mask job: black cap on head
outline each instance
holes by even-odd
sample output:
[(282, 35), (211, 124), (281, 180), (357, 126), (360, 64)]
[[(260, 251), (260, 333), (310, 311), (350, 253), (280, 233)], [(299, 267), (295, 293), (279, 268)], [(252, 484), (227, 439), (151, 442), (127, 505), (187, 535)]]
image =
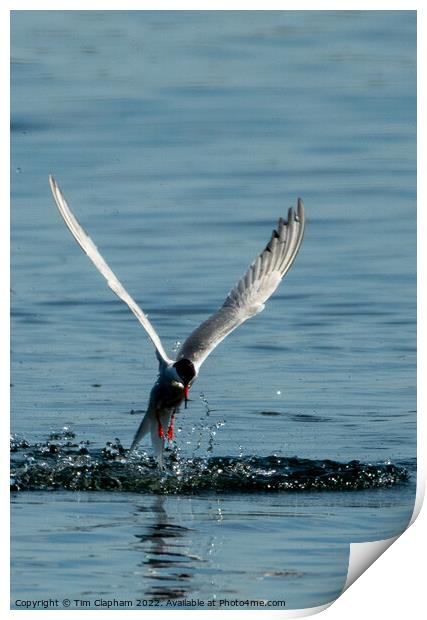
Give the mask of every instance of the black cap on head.
[(182, 381), (184, 382), (184, 385), (188, 385), (196, 375), (196, 371), (193, 363), (189, 360), (184, 358), (174, 363), (173, 365)]

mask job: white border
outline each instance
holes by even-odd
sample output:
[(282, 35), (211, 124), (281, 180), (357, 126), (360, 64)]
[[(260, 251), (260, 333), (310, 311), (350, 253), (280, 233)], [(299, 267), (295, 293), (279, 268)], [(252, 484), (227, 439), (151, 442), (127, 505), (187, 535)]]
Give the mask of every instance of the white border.
[[(325, 619), (359, 619), (361, 614), (385, 617), (389, 620), (405, 618), (410, 619), (424, 617), (425, 562), (424, 558), (427, 524), (425, 508), (414, 523), (368, 571), (369, 576), (357, 580), (324, 614)], [(60, 0), (38, 2), (27, 1), (3, 2), (0, 11), (0, 44), (2, 48), (2, 76), (9, 84), (9, 10), (127, 10), (293, 10), (418, 10), (418, 59), (426, 59), (426, 54), (424, 42), (425, 28), (425, 13), (420, 2), (405, 3), (396, 1), (382, 2), (333, 2), (325, 5), (319, 2), (247, 2), (180, 2), (159, 0), (155, 3), (130, 1), (117, 2), (94, 0), (85, 3)], [(9, 264), (9, 216), (7, 207), (10, 194), (8, 156), (9, 134), (9, 100), (3, 96), (0, 100), (2, 119), (0, 136), (4, 149), (1, 190), (3, 199), (1, 212), (2, 222), (1, 231), (4, 236), (0, 248), (3, 268), (0, 272), (0, 284), (3, 291), (9, 290), (9, 275), (5, 266)], [(423, 179), (418, 177), (418, 232), (419, 298), (420, 316), (425, 316), (425, 268), (424, 243), (426, 229), (424, 212), (425, 194)], [(425, 71), (420, 60), (418, 70), (418, 170), (426, 170), (424, 151), (426, 133), (423, 111), (427, 109), (424, 87), (425, 83)], [(9, 545), (9, 525), (8, 514), (3, 510), (1, 515), (4, 540), (2, 546), (1, 608), (6, 616), (22, 612), (15, 610), (9, 611), (8, 555)], [(196, 611), (198, 615), (208, 613), (210, 618), (231, 618), (262, 617), (303, 617), (311, 610), (305, 610), (300, 614), (296, 611), (245, 611), (223, 612), (214, 611), (208, 612)], [(418, 418), (419, 469), (416, 506), (413, 520), (420, 509), (425, 488), (426, 462), (421, 450), (426, 433), (421, 413)], [(8, 425), (6, 413), (9, 409), (9, 354), (3, 345), (1, 361), (3, 408), (2, 424)], [(9, 308), (4, 302), (1, 306), (4, 346), (9, 336)], [(0, 453), (5, 490), (8, 489), (7, 472), (8, 447), (4, 446)], [(57, 615), (75, 613), (83, 620), (87, 613), (92, 618), (94, 611), (71, 611), (49, 611), (49, 618), (55, 619)], [(152, 613), (159, 619), (171, 614), (184, 617), (189, 611), (144, 612), (144, 617)], [(419, 385), (419, 411), (424, 410), (425, 390), (422, 381)], [(420, 321), (418, 340), (420, 349), (425, 340), (424, 324)], [(419, 357), (420, 376), (425, 376), (424, 358), (421, 351)], [(129, 612), (111, 611), (108, 616), (112, 618), (125, 617)], [(32, 611), (38, 616), (45, 611)], [(2, 437), (8, 439), (8, 433), (3, 432)], [(8, 92), (5, 84), (1, 92)]]

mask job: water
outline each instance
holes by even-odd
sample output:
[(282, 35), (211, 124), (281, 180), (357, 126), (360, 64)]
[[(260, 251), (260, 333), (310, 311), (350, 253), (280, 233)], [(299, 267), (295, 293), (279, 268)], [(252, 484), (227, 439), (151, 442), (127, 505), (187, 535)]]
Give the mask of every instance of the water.
[[(349, 543), (386, 538), (402, 532), (412, 513), (415, 490), (415, 12), (14, 12), (12, 23), (12, 425), (14, 433), (12, 515), (12, 607), (16, 598), (129, 599), (164, 605), (185, 598), (286, 600), (286, 609), (324, 604), (338, 595), (346, 579)], [(138, 461), (127, 462), (125, 451), (137, 426), (157, 369), (151, 346), (134, 317), (112, 294), (71, 238), (54, 208), (46, 179), (53, 172), (76, 213), (130, 293), (148, 313), (169, 352), (218, 305), (268, 239), (276, 219), (302, 196), (309, 219), (300, 256), (264, 312), (238, 329), (206, 361), (189, 405), (176, 420), (177, 439), (166, 474), (157, 474), (142, 445)]]

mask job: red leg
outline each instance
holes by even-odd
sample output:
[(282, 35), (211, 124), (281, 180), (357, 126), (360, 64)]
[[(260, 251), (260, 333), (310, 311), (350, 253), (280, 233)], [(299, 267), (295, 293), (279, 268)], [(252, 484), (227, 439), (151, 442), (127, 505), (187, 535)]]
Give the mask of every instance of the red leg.
[(172, 440), (174, 436), (174, 432), (173, 427), (174, 423), (174, 419), (175, 411), (172, 415), (169, 426), (167, 434), (167, 438), (168, 440)]
[(164, 433), (162, 424), (160, 420), (159, 414), (157, 412), (156, 414), (158, 425), (158, 434), (159, 438), (163, 438), (164, 437)]

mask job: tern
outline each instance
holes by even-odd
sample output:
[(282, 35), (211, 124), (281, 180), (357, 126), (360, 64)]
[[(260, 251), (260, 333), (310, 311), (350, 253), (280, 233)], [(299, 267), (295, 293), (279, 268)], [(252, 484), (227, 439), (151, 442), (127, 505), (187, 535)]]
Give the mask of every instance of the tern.
[(158, 464), (162, 467), (164, 444), (174, 438), (174, 418), (183, 401), (186, 408), (190, 390), (204, 361), (223, 339), (240, 325), (263, 310), (266, 302), (274, 292), (292, 265), (300, 247), (304, 235), (305, 219), (303, 202), (299, 197), (296, 210), (290, 208), (286, 219), (280, 218), (265, 249), (260, 253), (227, 296), (221, 307), (190, 334), (178, 351), (175, 360), (167, 355), (159, 337), (147, 316), (125, 289), (108, 265), (91, 239), (73, 214), (54, 178), (50, 175), (49, 180), (52, 193), (59, 211), (74, 238), (107, 282), (112, 291), (126, 304), (140, 322), (154, 346), (159, 366), (158, 377), (151, 391), (146, 412), (137, 430), (130, 448), (130, 454), (149, 432)]

